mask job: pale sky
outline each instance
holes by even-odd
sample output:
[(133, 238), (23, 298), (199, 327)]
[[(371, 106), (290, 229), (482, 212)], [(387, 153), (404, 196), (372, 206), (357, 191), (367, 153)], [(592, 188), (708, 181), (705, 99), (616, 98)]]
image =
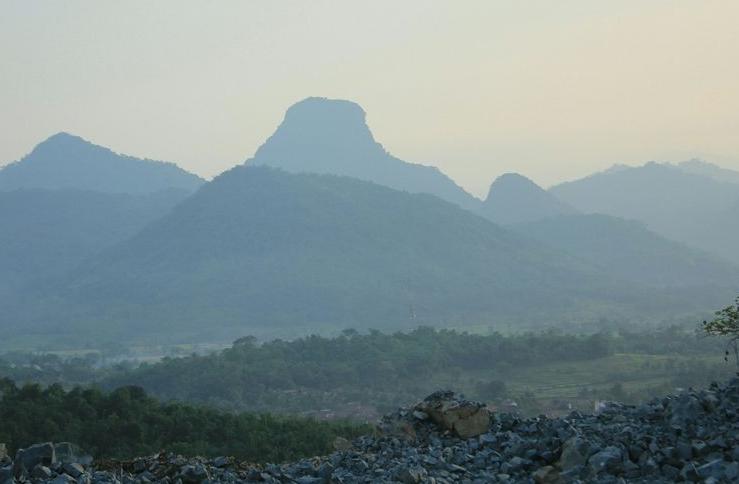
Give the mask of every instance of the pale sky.
[(209, 178), (247, 159), (276, 127), (289, 105), (310, 95), (353, 100), (363, 106), (376, 139), (400, 159), (437, 166), (474, 194), (483, 195), (493, 178), (507, 171), (519, 172), (546, 186), (601, 170), (615, 163), (640, 164), (648, 160), (673, 161), (699, 157), (739, 170), (739, 1), (677, 0), (346, 1), (60, 1), (0, 0), (0, 165), (17, 160), (52, 133), (67, 131), (126, 154), (176, 162), (185, 169)]

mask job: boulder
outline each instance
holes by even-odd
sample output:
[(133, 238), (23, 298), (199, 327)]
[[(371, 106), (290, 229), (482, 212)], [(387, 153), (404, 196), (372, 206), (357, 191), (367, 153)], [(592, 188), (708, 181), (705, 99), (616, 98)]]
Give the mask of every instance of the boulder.
[(487, 432), (490, 426), (490, 412), (483, 403), (466, 400), (450, 391), (440, 391), (432, 394), (416, 405), (415, 410), (429, 416), (431, 420), (444, 429), (452, 431), (459, 437), (465, 439), (477, 436)]
[(19, 449), (16, 454), (14, 462), (14, 472), (16, 476), (20, 476), (29, 472), (37, 465), (51, 466), (56, 463), (56, 458), (55, 447), (51, 442), (32, 445), (25, 449)]
[(588, 442), (581, 438), (576, 436), (571, 438), (564, 442), (560, 459), (558, 465), (561, 470), (566, 471), (585, 464), (590, 454)]
[(351, 450), (352, 446), (351, 442), (347, 439), (343, 437), (337, 436), (332, 443), (334, 450), (339, 451), (344, 451)]
[(6, 467), (0, 467), (0, 484), (5, 484), (14, 482), (13, 469), (10, 465)]
[(609, 446), (592, 455), (588, 460), (588, 464), (594, 474), (606, 471), (612, 474), (620, 474), (622, 470), (621, 466), (623, 458), (623, 454), (619, 448), (614, 446)]
[(182, 468), (179, 475), (179, 479), (185, 484), (199, 484), (211, 478), (208, 471), (204, 465), (198, 463), (193, 465), (187, 465)]
[(85, 472), (84, 468), (81, 464), (77, 463), (65, 463), (63, 466), (63, 471), (67, 474), (75, 478), (77, 478)]
[(564, 484), (564, 481), (561, 476), (558, 470), (552, 466), (545, 466), (540, 468), (532, 474), (532, 478), (536, 484)]
[(38, 479), (50, 479), (53, 473), (48, 467), (38, 464), (40, 465), (35, 466), (31, 472), (31, 477)]

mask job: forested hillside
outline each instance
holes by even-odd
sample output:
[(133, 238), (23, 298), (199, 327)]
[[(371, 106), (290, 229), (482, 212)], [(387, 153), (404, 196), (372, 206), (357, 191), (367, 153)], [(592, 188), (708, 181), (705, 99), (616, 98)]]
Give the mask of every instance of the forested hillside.
[(296, 335), (347, 327), (389, 329), (418, 326), (419, 322), (443, 326), (484, 325), (502, 321), (535, 323), (537, 318), (582, 320), (613, 313), (683, 311), (695, 308), (690, 301), (673, 300), (615, 280), (575, 258), (520, 237), (478, 216), (429, 195), (413, 195), (350, 178), (323, 175), (291, 174), (264, 167), (238, 167), (215, 179), (135, 237), (91, 259), (53, 291), (27, 299), (29, 327), (43, 328), (54, 314), (55, 332), (80, 335), (75, 340), (218, 341), (245, 335)]
[(0, 440), (8, 445), (11, 452), (38, 442), (74, 442), (97, 459), (109, 457), (124, 458), (153, 454), (163, 450), (191, 455), (217, 456), (230, 455), (253, 462), (278, 462), (328, 453), (333, 449), (332, 442), (339, 436), (351, 438), (369, 430), (365, 427), (340, 422), (326, 423), (309, 419), (263, 414), (233, 414), (196, 406), (180, 404), (162, 404), (150, 397), (140, 388), (134, 386), (119, 388), (109, 393), (103, 393), (99, 389), (78, 387), (68, 391), (57, 385), (44, 388), (32, 384), (18, 387), (9, 379), (0, 379)]

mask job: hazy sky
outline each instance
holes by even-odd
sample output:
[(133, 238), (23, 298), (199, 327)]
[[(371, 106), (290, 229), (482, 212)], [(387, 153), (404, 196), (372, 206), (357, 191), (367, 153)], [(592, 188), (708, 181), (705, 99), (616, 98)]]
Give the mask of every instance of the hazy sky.
[(617, 162), (635, 164), (650, 160), (679, 160), (699, 156), (739, 170), (739, 4), (736, 0), (502, 1), (228, 1), (0, 1), (0, 165), (20, 158), (41, 140), (58, 131), (68, 131), (127, 154), (176, 162), (185, 168), (208, 178), (250, 157), (281, 120), (287, 106), (310, 95), (350, 99), (363, 105), (376, 139), (398, 158), (437, 166), (477, 196), (483, 193), (495, 175), (517, 170), (544, 185), (584, 175)]

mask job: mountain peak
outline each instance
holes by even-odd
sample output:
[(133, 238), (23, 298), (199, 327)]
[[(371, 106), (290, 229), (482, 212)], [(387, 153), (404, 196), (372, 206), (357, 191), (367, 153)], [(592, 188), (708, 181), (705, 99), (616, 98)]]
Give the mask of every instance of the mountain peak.
[(298, 160), (298, 149), (309, 155), (321, 157), (324, 164), (333, 157), (342, 158), (338, 162), (344, 165), (348, 163), (358, 163), (357, 157), (364, 158), (367, 154), (379, 152), (384, 155), (384, 150), (375, 141), (366, 123), (365, 111), (356, 103), (345, 100), (339, 100), (316, 97), (309, 97), (291, 106), (286, 112), (284, 119), (273, 135), (257, 151), (254, 159), (278, 160), (287, 170), (313, 171), (305, 160)]
[(305, 119), (311, 121), (315, 120), (316, 117), (331, 118), (338, 120), (352, 120), (356, 122), (365, 123), (366, 113), (360, 105), (352, 101), (339, 99), (333, 99), (322, 97), (309, 97), (294, 104), (288, 108), (285, 118), (298, 120)]
[(528, 190), (533, 192), (544, 191), (543, 189), (527, 177), (517, 173), (512, 172), (501, 175), (494, 180), (489, 189), (488, 196), (486, 200), (502, 190)]
[(482, 214), (496, 223), (505, 224), (513, 224), (526, 223), (567, 214), (575, 213), (575, 210), (562, 202), (525, 176), (515, 173), (507, 173), (495, 179), (491, 186), (487, 197), (483, 204)]
[(479, 201), (467, 193), (436, 168), (407, 162), (390, 155), (374, 138), (366, 122), (366, 114), (360, 105), (352, 101), (314, 97), (309, 97), (293, 105), (288, 109), (282, 122), (274, 133), (257, 151), (248, 163), (252, 165), (266, 165), (280, 168), (293, 173), (318, 173), (340, 175), (361, 179), (412, 193), (429, 193), (466, 208), (477, 208)]
[(34, 147), (32, 151), (19, 161), (10, 164), (0, 170), (0, 191), (6, 191), (20, 189), (69, 189), (88, 190), (109, 193), (123, 193), (136, 194), (151, 193), (172, 188), (183, 189), (193, 191), (202, 184), (203, 180), (171, 163), (137, 158), (116, 153), (105, 147), (97, 145), (78, 136), (65, 132), (60, 132), (51, 136)]
[(87, 155), (97, 152), (98, 155), (115, 155), (112, 151), (107, 148), (95, 144), (79, 136), (66, 132), (59, 132), (52, 135), (34, 147), (30, 154), (21, 161), (30, 162), (38, 158), (50, 158), (52, 161), (63, 162), (67, 161), (84, 153)]

